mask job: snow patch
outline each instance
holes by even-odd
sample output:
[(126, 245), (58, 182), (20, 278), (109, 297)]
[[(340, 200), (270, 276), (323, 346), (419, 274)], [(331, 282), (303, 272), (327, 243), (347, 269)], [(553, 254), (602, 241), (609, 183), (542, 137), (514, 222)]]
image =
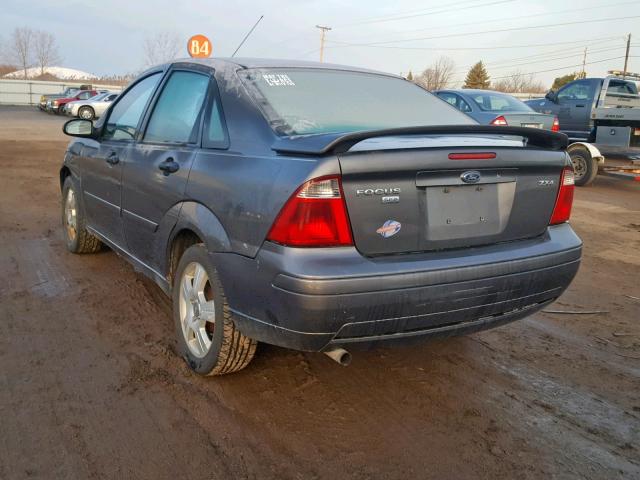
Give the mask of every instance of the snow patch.
[[(99, 79), (96, 75), (86, 72), (70, 68), (53, 66), (44, 68), (44, 74), (49, 74), (57, 78), (65, 80), (88, 79)], [(42, 70), (38, 67), (27, 68), (27, 77), (32, 78), (40, 76)], [(13, 79), (14, 78), (24, 78), (24, 70), (17, 70), (17, 71), (6, 74), (3, 78)]]

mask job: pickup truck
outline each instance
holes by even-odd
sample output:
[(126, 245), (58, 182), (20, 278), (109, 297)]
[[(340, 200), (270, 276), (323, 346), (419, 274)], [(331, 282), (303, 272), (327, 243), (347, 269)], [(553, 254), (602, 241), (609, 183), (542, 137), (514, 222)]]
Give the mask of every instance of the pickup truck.
[[(603, 78), (586, 78), (573, 81), (565, 85), (556, 92), (550, 90), (543, 99), (536, 99), (525, 102), (536, 111), (556, 115), (559, 120), (561, 131), (569, 136), (570, 140), (577, 142), (587, 142), (596, 146), (598, 150), (609, 157), (623, 158), (633, 162), (640, 158), (640, 97), (635, 80), (640, 80), (640, 76), (628, 73), (623, 77), (617, 71), (613, 74)], [(576, 184), (587, 184), (594, 179), (598, 169), (603, 167), (604, 158), (601, 154), (598, 162), (588, 161), (582, 169), (574, 164), (576, 171)], [(583, 144), (579, 149), (585, 150), (584, 154), (587, 158), (591, 156)]]
[(52, 94), (42, 95), (38, 104), (38, 108), (43, 111), (47, 111), (47, 103), (60, 98), (66, 98), (71, 97), (75, 95), (80, 91), (85, 90), (91, 90), (93, 86), (89, 85), (81, 85), (78, 87), (67, 87), (63, 92), (56, 94)]
[(92, 90), (81, 90), (72, 95), (68, 97), (62, 98), (58, 98), (51, 100), (47, 101), (47, 105), (46, 110), (54, 113), (59, 114), (63, 113), (64, 108), (66, 104), (75, 101), (82, 100), (86, 100), (96, 96), (99, 92), (96, 90), (90, 89)]

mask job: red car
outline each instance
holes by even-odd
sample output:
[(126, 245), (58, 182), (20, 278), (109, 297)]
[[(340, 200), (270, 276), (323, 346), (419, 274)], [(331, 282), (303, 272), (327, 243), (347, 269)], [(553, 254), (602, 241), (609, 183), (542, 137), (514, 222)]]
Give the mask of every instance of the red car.
[(85, 100), (90, 98), (98, 94), (98, 91), (94, 90), (82, 90), (75, 95), (71, 97), (54, 99), (47, 102), (47, 111), (57, 113), (61, 113), (63, 109), (64, 105), (70, 102), (78, 100)]

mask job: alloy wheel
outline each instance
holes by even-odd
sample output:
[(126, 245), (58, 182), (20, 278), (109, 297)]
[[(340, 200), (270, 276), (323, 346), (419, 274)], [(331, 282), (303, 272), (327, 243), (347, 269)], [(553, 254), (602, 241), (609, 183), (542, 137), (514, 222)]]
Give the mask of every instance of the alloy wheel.
[(212, 290), (209, 277), (205, 269), (200, 263), (192, 262), (184, 270), (180, 280), (179, 309), (180, 321), (184, 338), (189, 349), (194, 356), (202, 358), (210, 351), (215, 324), (215, 302), (212, 297)]
[(65, 225), (69, 239), (72, 241), (74, 241), (77, 235), (77, 203), (75, 193), (73, 189), (69, 189), (66, 196), (64, 213)]

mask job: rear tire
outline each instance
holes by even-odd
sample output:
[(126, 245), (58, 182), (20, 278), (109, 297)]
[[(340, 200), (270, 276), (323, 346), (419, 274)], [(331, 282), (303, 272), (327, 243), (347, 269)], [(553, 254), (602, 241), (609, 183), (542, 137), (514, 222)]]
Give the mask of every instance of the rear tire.
[(202, 375), (221, 375), (236, 372), (246, 367), (254, 358), (257, 342), (241, 333), (234, 324), (226, 298), (215, 267), (205, 247), (200, 243), (188, 248), (181, 257), (174, 275), (172, 293), (174, 322), (179, 352), (193, 371)]
[(86, 228), (86, 219), (81, 199), (71, 177), (69, 175), (64, 181), (62, 193), (62, 221), (63, 231), (66, 242), (67, 248), (70, 252), (79, 254), (84, 253), (95, 253), (101, 250), (102, 244), (100, 240), (89, 232)]
[(87, 120), (93, 120), (95, 117), (95, 113), (92, 107), (86, 106), (79, 108), (78, 114), (78, 118), (84, 119)]
[(591, 184), (595, 179), (598, 172), (598, 168), (589, 151), (586, 147), (578, 146), (569, 150), (569, 153), (574, 170), (575, 180), (575, 184), (578, 186), (586, 186)]

